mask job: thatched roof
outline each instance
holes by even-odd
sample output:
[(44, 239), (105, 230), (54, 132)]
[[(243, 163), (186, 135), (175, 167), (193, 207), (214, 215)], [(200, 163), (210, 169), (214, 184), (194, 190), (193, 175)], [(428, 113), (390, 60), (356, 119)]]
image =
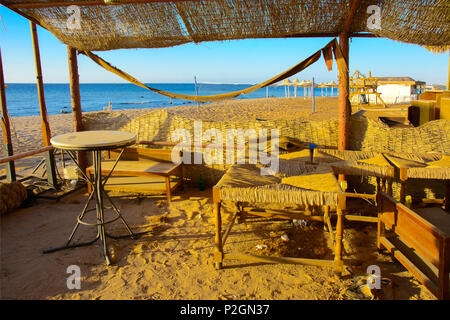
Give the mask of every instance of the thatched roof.
[[(222, 0), (176, 1), (141, 0), (119, 0), (125, 4), (115, 5), (107, 5), (101, 0), (0, 0), (2, 4), (34, 20), (54, 34), (61, 41), (77, 49), (85, 51), (118, 49), (123, 48), (143, 48), (166, 47), (192, 42), (254, 38), (269, 38), (324, 35), (335, 36), (344, 30), (351, 6), (351, 1), (335, 0), (252, 0), (244, 1)], [(420, 1), (398, 0), (361, 0), (349, 28), (350, 33), (370, 32), (376, 36), (420, 45), (441, 46), (450, 44), (450, 5), (448, 0), (424, 0)], [(367, 21), (371, 14), (366, 12), (369, 5), (378, 5), (381, 10), (381, 29), (368, 29)], [(81, 29), (69, 30), (67, 24), (68, 18), (75, 15), (72, 10), (68, 12), (67, 7), (74, 4), (79, 5), (81, 16)]]

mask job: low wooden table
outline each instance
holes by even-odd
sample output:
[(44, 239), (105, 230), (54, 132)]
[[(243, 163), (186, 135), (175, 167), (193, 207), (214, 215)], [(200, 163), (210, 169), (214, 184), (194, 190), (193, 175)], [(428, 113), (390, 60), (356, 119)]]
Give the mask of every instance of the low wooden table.
[[(48, 253), (71, 248), (90, 245), (94, 243), (98, 240), (101, 240), (103, 253), (105, 257), (107, 265), (111, 264), (106, 239), (107, 237), (115, 239), (129, 237), (133, 238), (147, 232), (134, 233), (129, 226), (112, 200), (104, 190), (104, 186), (120, 159), (120, 154), (110, 169), (109, 173), (106, 177), (102, 177), (101, 154), (102, 151), (119, 148), (123, 148), (135, 144), (136, 140), (136, 135), (128, 132), (114, 131), (85, 131), (81, 132), (70, 133), (57, 136), (51, 139), (51, 144), (57, 148), (66, 150), (71, 158), (80, 170), (86, 181), (91, 186), (88, 199), (81, 213), (77, 218), (77, 222), (65, 246), (59, 247), (44, 251), (44, 253)], [(76, 151), (92, 151), (94, 167), (94, 175), (92, 179), (86, 175), (80, 167), (73, 152)], [(90, 241), (76, 244), (70, 244), (74, 235), (80, 224), (97, 227), (97, 234), (96, 238)], [(119, 219), (122, 221), (129, 234), (118, 236), (114, 236), (107, 233), (104, 226)], [(104, 221), (104, 197), (110, 202), (116, 215), (114, 219), (108, 221)], [(86, 212), (96, 210), (97, 216), (96, 223), (89, 223), (83, 220)], [(95, 209), (88, 209), (89, 204), (94, 197), (96, 204)]]

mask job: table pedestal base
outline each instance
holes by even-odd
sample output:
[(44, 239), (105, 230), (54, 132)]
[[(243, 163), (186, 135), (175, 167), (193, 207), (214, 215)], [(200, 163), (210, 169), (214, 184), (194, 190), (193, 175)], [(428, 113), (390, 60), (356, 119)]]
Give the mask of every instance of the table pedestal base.
[[(106, 238), (118, 239), (127, 238), (131, 238), (133, 239), (141, 235), (148, 233), (150, 231), (135, 233), (132, 231), (118, 209), (105, 191), (104, 187), (108, 179), (120, 158), (120, 154), (110, 173), (103, 180), (101, 173), (101, 150), (93, 150), (94, 174), (94, 179), (92, 180), (84, 174), (80, 167), (80, 169), (87, 182), (91, 184), (92, 190), (85, 205), (83, 210), (77, 219), (77, 222), (65, 246), (50, 249), (42, 252), (47, 253), (94, 244), (97, 240), (101, 241), (102, 250), (108, 266), (112, 263), (109, 255)], [(94, 240), (75, 244), (70, 244), (80, 224), (97, 227), (97, 235)], [(122, 221), (129, 233), (125, 235), (114, 236), (108, 234), (105, 229), (105, 225), (113, 222), (119, 219)], [(104, 206), (103, 202), (105, 196), (111, 204), (113, 209), (117, 217), (109, 221), (104, 222)], [(83, 221), (84, 216), (87, 212), (96, 210), (97, 214), (97, 223), (90, 223)], [(89, 204), (94, 197), (96, 204), (96, 209), (88, 209)], [(74, 155), (69, 152), (69, 155), (77, 166), (79, 166), (75, 159)]]

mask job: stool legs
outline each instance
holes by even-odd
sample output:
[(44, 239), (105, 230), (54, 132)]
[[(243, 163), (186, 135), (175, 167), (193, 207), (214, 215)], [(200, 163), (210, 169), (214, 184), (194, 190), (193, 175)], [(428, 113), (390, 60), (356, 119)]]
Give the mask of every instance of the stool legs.
[(343, 270), (342, 251), (343, 229), (343, 210), (338, 208), (337, 211), (336, 235), (335, 244), (335, 256), (334, 260), (335, 266), (335, 272), (339, 275), (341, 275)]

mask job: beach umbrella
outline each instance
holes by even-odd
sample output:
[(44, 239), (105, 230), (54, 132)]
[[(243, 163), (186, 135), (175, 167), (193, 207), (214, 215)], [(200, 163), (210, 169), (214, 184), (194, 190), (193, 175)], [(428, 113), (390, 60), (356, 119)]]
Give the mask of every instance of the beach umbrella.
[(288, 95), (287, 91), (287, 87), (292, 83), (287, 79), (284, 80), (280, 83), (276, 85), (279, 86), (284, 86), (285, 90), (285, 97), (289, 96)]
[(303, 80), (298, 84), (296, 85), (299, 87), (303, 87), (303, 95), (305, 99), (305, 88), (307, 84), (308, 83), (304, 80)]
[(292, 86), (294, 86), (295, 96), (296, 98), (297, 96), (297, 88), (299, 83), (300, 83), (298, 79), (299, 78), (295, 78), (291, 83)]
[(311, 96), (312, 95), (311, 88), (313, 84), (313, 82), (314, 81), (311, 80), (307, 81), (307, 85), (306, 87), (308, 91), (309, 89), (309, 93), (308, 96)]
[(289, 98), (290, 94), (290, 87), (292, 84), (292, 83), (289, 79), (285, 79), (285, 83), (287, 88), (287, 93), (288, 93), (287, 95)]
[(284, 80), (280, 83), (276, 84), (276, 86), (284, 86), (285, 90), (285, 97), (286, 95), (286, 87), (285, 80)]
[(321, 88), (321, 95), (323, 98), (323, 88), (327, 88), (327, 85), (325, 83), (321, 82), (318, 86), (318, 88)]
[(331, 96), (333, 96), (334, 88), (338, 86), (334, 81), (329, 81), (331, 82), (327, 83), (327, 87), (328, 85), (331, 89), (331, 94), (332, 92)]

